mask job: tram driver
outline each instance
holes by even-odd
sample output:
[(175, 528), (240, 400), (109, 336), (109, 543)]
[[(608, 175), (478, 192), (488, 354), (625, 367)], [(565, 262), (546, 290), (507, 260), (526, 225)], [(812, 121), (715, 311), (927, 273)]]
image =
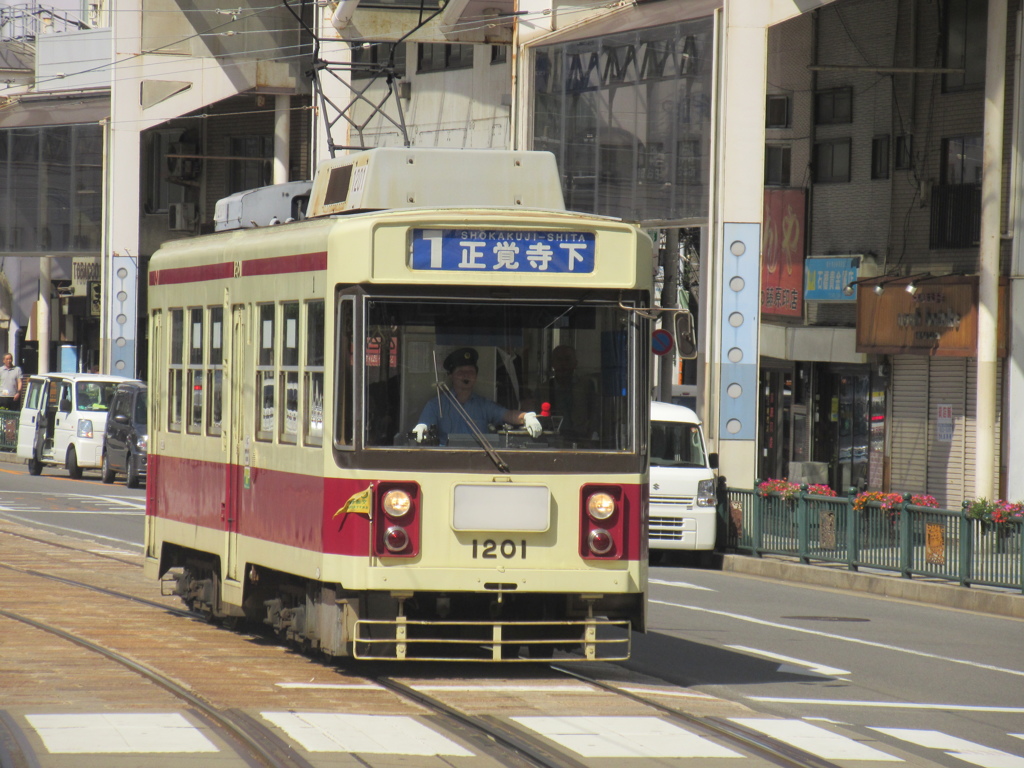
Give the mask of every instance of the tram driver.
[(472, 430), (467, 422), (467, 417), (480, 432), (486, 433), (489, 425), (500, 426), (506, 423), (515, 426), (524, 426), (528, 434), (535, 439), (542, 434), (542, 427), (535, 413), (509, 410), (473, 392), (477, 379), (479, 354), (475, 348), (465, 347), (451, 352), (444, 360), (443, 366), (448, 374), (450, 393), (461, 407), (456, 407), (446, 395), (441, 394), (428, 400), (421, 412), (419, 422), (412, 430), (418, 444), (425, 442), (430, 427), (436, 427), (440, 445), (447, 445), (449, 434), (471, 434)]

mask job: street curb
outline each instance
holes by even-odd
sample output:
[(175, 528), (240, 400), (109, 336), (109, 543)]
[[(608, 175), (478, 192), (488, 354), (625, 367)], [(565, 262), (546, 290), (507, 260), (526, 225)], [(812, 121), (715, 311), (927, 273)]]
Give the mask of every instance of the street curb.
[(780, 581), (787, 581), (910, 601), (1020, 619), (1024, 619), (1024, 594), (981, 587), (969, 588), (947, 583), (937, 583), (921, 578), (907, 579), (897, 575), (878, 575), (847, 570), (843, 565), (832, 565), (817, 563), (809, 565), (773, 557), (755, 557), (743, 555), (725, 555), (722, 559), (722, 570)]

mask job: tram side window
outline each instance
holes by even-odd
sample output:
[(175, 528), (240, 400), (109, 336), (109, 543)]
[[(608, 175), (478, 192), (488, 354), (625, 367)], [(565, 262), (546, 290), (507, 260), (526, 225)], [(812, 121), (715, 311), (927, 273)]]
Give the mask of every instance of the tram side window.
[(280, 411), (279, 438), (282, 443), (295, 444), (297, 440), (298, 428), (298, 409), (299, 389), (298, 385), (299, 341), (299, 302), (282, 303), (281, 323), (282, 329), (281, 368), (279, 377), (282, 400)]
[(206, 399), (207, 403), (207, 435), (220, 435), (222, 431), (222, 396), (223, 374), (223, 306), (214, 306), (209, 309), (208, 335), (209, 357), (209, 367), (207, 371)]
[(203, 308), (190, 308), (189, 313), (189, 319), (188, 415), (187, 431), (191, 434), (200, 434), (202, 429), (203, 380), (204, 376), (203, 365)]
[(307, 302), (306, 318), (304, 385), (304, 442), (308, 445), (322, 445), (323, 435), (323, 399), (325, 346), (324, 327), (324, 302), (319, 300)]
[(276, 304), (263, 304), (258, 306), (257, 347), (256, 393), (257, 407), (256, 439), (266, 441), (273, 440), (275, 424), (275, 371), (274, 371), (276, 340), (275, 314)]
[(171, 309), (170, 313), (171, 319), (170, 357), (168, 375), (168, 430), (175, 432), (182, 432), (183, 384), (184, 323), (184, 309)]
[(335, 406), (335, 444), (340, 447), (351, 447), (353, 443), (353, 418), (354, 368), (355, 362), (354, 309), (355, 299), (351, 296), (343, 296), (339, 302), (336, 338), (336, 367), (340, 374), (336, 379)]

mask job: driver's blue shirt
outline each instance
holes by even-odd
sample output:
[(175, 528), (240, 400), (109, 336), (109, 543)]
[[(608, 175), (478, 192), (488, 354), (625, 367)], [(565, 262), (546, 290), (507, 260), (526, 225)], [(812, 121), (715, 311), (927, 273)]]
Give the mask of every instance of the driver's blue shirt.
[[(433, 397), (425, 405), (420, 416), (419, 423), (437, 426), (440, 445), (447, 445), (449, 434), (470, 434), (471, 430), (466, 421), (447, 397), (443, 396), (441, 398)], [(506, 409), (484, 397), (474, 394), (462, 406), (476, 427), (486, 434), (489, 423), (498, 426), (504, 423)]]

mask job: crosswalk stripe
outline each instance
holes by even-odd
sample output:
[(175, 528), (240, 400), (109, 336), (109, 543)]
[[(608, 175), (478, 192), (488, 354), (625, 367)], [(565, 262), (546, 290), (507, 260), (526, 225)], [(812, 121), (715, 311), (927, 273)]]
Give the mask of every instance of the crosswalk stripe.
[(940, 750), (953, 757), (983, 768), (1024, 768), (1024, 758), (934, 730), (873, 727), (873, 729), (888, 736), (915, 744), (919, 746)]
[(399, 716), (297, 712), (262, 712), (263, 717), (285, 732), (309, 752), (337, 752), (433, 756), (437, 755), (471, 757), (475, 755), (410, 716)]
[(584, 757), (597, 758), (695, 758), (742, 757), (742, 755), (657, 717), (531, 717), (513, 717), (512, 720), (569, 749)]
[(38, 734), (50, 754), (166, 753), (197, 753), (218, 752), (217, 747), (206, 738), (201, 731), (177, 713), (109, 713), (105, 714), (43, 714), (27, 715), (26, 719)]
[(893, 762), (903, 762), (900, 758), (893, 756), (855, 740), (801, 720), (779, 720), (759, 718), (729, 718), (734, 722), (815, 755), (823, 759), (836, 760), (863, 760)]

